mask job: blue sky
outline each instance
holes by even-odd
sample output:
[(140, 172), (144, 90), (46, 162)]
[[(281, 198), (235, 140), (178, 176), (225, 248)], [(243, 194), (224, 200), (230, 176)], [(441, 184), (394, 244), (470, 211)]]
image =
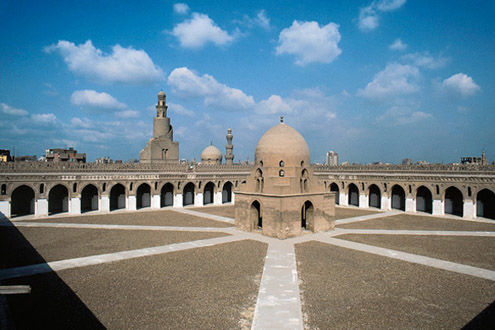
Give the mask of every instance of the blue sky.
[(124, 160), (137, 157), (152, 134), (152, 122), (157, 93), (162, 89), (166, 92), (175, 140), (179, 141), (181, 158), (199, 159), (201, 150), (211, 142), (224, 152), (226, 128), (233, 129), (235, 160), (253, 159), (256, 143), (266, 129), (277, 124), (282, 113), (287, 123), (300, 131), (307, 140), (313, 161), (322, 162), (328, 150), (338, 151), (341, 161), (368, 163), (376, 161), (399, 162), (404, 158), (434, 162), (457, 162), (461, 156), (479, 155), (484, 147), (490, 160), (495, 159), (495, 32), (494, 25), (495, 3), (491, 1), (426, 1), (386, 0), (364, 1), (201, 1), (177, 2), (161, 0), (151, 1), (4, 1), (0, 1), (0, 148), (16, 148), (16, 155), (32, 154), (42, 155), (46, 148), (72, 146), (87, 154), (89, 160), (104, 156)]

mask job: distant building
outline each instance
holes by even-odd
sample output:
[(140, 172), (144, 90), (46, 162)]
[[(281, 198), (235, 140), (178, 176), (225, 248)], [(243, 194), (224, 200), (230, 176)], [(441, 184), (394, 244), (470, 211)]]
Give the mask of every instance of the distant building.
[(23, 156), (19, 156), (15, 157), (15, 162), (36, 162), (37, 160), (37, 156), (35, 155), (31, 156), (27, 155)]
[(415, 163), (418, 165), (426, 165), (430, 164), (429, 162), (421, 160), (419, 160)]
[(102, 157), (104, 156), (101, 157), (96, 159), (95, 162), (95, 163), (102, 164), (112, 164), (113, 162), (113, 160), (108, 157)]
[(86, 163), (86, 153), (78, 153), (74, 148), (70, 147), (69, 149), (63, 149), (59, 148), (53, 149), (47, 149), (45, 153), (46, 161), (49, 162), (69, 162)]
[(413, 164), (413, 160), (409, 158), (406, 158), (402, 160), (402, 165), (411, 165)]
[(465, 164), (482, 165), (482, 166), (489, 165), (489, 163), (486, 156), (484, 151), (483, 150), (481, 157), (461, 157), (461, 164)]
[(6, 149), (0, 149), (0, 162), (11, 162), (12, 160), (12, 158), (10, 154), (10, 150)]
[(337, 153), (333, 151), (328, 151), (326, 155), (326, 165), (331, 166), (338, 166), (339, 164), (338, 159), (338, 155)]

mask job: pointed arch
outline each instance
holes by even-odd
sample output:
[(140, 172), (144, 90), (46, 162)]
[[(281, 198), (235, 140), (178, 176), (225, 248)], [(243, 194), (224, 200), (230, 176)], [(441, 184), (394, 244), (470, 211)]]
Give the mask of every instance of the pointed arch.
[(34, 214), (34, 210), (35, 194), (34, 190), (30, 187), (26, 185), (21, 185), (13, 190), (11, 197), (11, 217), (21, 216), (26, 215)]

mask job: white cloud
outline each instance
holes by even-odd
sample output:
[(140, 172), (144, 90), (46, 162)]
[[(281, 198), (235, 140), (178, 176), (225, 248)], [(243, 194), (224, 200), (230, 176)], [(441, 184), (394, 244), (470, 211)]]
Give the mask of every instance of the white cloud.
[(240, 110), (252, 107), (255, 103), (253, 97), (245, 94), (239, 89), (229, 87), (216, 81), (212, 76), (205, 74), (200, 76), (185, 67), (173, 69), (168, 78), (168, 84), (173, 87), (174, 91), (184, 97), (203, 97), (205, 105), (210, 106), (216, 106), (230, 110)]
[(377, 73), (374, 78), (365, 88), (358, 91), (358, 94), (367, 98), (376, 99), (410, 94), (418, 91), (419, 87), (416, 82), (416, 81), (419, 76), (419, 69), (410, 65), (406, 65), (395, 63), (387, 65), (385, 69)]
[(78, 106), (86, 106), (99, 108), (112, 109), (125, 109), (127, 106), (119, 101), (109, 94), (104, 92), (97, 92), (93, 90), (81, 90), (73, 92), (71, 99), (71, 103)]
[(415, 53), (407, 54), (401, 57), (401, 59), (414, 65), (418, 67), (429, 69), (437, 69), (442, 67), (446, 65), (448, 61), (448, 58), (440, 57), (436, 58), (431, 55), (427, 52), (422, 53)]
[(406, 0), (376, 0), (371, 2), (371, 4), (365, 7), (360, 8), (358, 20), (358, 28), (364, 32), (368, 32), (373, 30), (377, 28), (379, 24), (379, 12), (387, 12), (399, 9), (401, 7), (405, 4)]
[(394, 50), (401, 51), (406, 49), (407, 48), (407, 44), (403, 43), (400, 38), (399, 38), (395, 40), (389, 47), (390, 50)]
[(296, 64), (303, 66), (312, 62), (329, 63), (333, 61), (336, 57), (340, 55), (342, 51), (338, 46), (341, 36), (338, 30), (340, 26), (332, 22), (324, 26), (320, 27), (318, 23), (313, 21), (309, 22), (302, 22), (294, 21), (291, 27), (283, 29), (280, 33), (278, 44), (276, 51), (276, 55), (289, 54), (296, 56)]
[(268, 31), (271, 27), (270, 22), (270, 18), (266, 15), (266, 11), (264, 9), (259, 11), (258, 11), (255, 17), (249, 17), (248, 15), (244, 15), (242, 20), (234, 20), (234, 23), (239, 23), (237, 24), (243, 25), (249, 28), (251, 28), (254, 26), (258, 26)]
[(69, 41), (61, 40), (57, 44), (44, 48), (47, 53), (56, 51), (61, 55), (71, 71), (97, 81), (132, 83), (145, 82), (161, 80), (163, 77), (163, 71), (157, 66), (153, 62), (145, 51), (133, 49), (132, 47), (124, 48), (119, 45), (112, 46), (112, 54), (106, 54), (99, 49), (95, 48), (90, 39), (83, 44), (77, 45)]
[(168, 110), (176, 114), (185, 116), (190, 117), (194, 117), (194, 112), (185, 108), (185, 107), (179, 104), (173, 103), (169, 103), (168, 106)]
[(386, 122), (395, 125), (405, 125), (419, 122), (425, 120), (433, 118), (433, 115), (420, 111), (413, 111), (407, 107), (393, 106), (384, 114), (378, 118), (378, 121)]
[(79, 128), (89, 128), (93, 127), (94, 124), (89, 119), (85, 118), (82, 119), (77, 117), (75, 117), (71, 119), (71, 123), (74, 127)]
[(42, 123), (54, 123), (56, 120), (56, 116), (52, 113), (48, 113), (44, 114), (35, 114), (31, 115), (31, 119), (35, 122)]
[(184, 15), (188, 13), (190, 8), (189, 7), (187, 4), (183, 3), (175, 3), (173, 7), (175, 13)]
[(4, 103), (0, 103), (0, 107), (2, 112), (9, 115), (20, 116), (24, 116), (28, 115), (28, 111), (22, 109), (16, 108)]
[(171, 33), (176, 37), (177, 37), (182, 47), (194, 49), (202, 48), (206, 44), (210, 42), (218, 46), (229, 44), (234, 40), (234, 37), (227, 32), (223, 30), (211, 19), (205, 14), (197, 13), (193, 13), (191, 18), (180, 23), (175, 26)]
[(140, 112), (135, 110), (123, 110), (125, 111), (121, 111), (115, 112), (115, 116), (123, 118), (136, 118), (140, 117)]
[(446, 79), (442, 82), (442, 86), (445, 90), (449, 90), (454, 92), (459, 93), (463, 96), (468, 96), (473, 95), (481, 89), (474, 81), (471, 77), (463, 73), (457, 73)]

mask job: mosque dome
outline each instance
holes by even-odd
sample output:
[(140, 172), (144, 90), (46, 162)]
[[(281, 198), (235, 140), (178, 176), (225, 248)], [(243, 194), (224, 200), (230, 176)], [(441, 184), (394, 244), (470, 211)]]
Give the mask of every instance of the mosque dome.
[(310, 164), (310, 155), (308, 146), (304, 138), (298, 131), (282, 122), (266, 131), (259, 141), (255, 153), (255, 160), (256, 164), (263, 162), (263, 166), (275, 167), (284, 166), (296, 167), (301, 166), (306, 166)]
[(216, 147), (212, 145), (210, 145), (203, 150), (201, 154), (201, 160), (203, 163), (207, 163), (220, 164), (222, 161), (222, 154), (220, 150)]

